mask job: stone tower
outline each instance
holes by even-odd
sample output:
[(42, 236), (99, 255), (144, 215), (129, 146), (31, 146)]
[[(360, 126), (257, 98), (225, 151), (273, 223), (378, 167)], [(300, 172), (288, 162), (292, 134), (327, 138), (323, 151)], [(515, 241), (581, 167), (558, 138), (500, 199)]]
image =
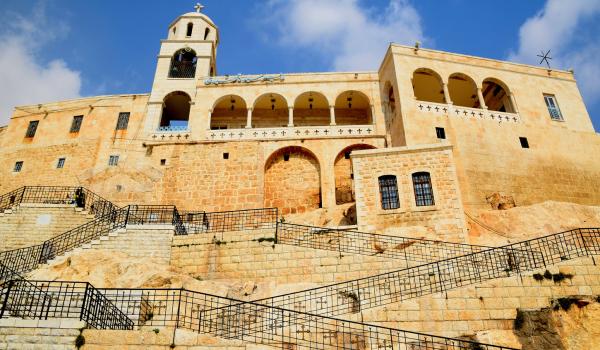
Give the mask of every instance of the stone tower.
[(154, 79), (148, 107), (148, 116), (145, 127), (147, 132), (164, 131), (174, 132), (173, 131), (185, 132), (190, 130), (189, 119), (190, 113), (194, 103), (198, 82), (216, 74), (216, 52), (219, 40), (218, 28), (210, 18), (201, 12), (203, 6), (197, 3), (195, 12), (189, 12), (178, 17), (169, 25), (167, 39), (162, 40)]

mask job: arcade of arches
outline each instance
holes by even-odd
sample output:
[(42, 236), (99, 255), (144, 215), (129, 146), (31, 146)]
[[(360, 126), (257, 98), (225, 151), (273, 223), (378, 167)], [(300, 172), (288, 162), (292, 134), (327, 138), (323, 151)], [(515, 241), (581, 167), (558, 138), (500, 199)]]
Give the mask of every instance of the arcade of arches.
[(299, 213), (315, 209), (321, 207), (321, 191), (320, 168), (318, 160), (311, 152), (304, 148), (300, 147), (287, 147), (273, 153), (268, 159), (265, 166), (264, 183), (264, 207), (275, 207), (279, 208), (281, 214)]

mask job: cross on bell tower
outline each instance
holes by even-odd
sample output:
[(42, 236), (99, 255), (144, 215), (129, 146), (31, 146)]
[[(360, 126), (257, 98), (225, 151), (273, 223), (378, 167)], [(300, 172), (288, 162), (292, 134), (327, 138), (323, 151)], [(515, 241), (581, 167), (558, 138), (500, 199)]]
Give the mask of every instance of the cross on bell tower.
[(195, 7), (194, 5), (194, 9), (195, 9), (197, 13), (200, 13), (205, 6), (200, 3), (196, 3)]

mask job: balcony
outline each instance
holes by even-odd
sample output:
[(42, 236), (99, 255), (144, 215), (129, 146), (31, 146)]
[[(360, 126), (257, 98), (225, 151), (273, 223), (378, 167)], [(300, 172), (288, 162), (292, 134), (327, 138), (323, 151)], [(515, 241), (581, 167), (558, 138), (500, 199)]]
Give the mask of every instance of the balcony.
[(190, 131), (187, 124), (185, 125), (179, 125), (159, 126), (157, 130), (150, 135), (151, 138), (156, 141), (179, 141), (188, 140), (190, 137)]
[(216, 130), (208, 130), (207, 137), (208, 140), (223, 141), (271, 140), (290, 139), (309, 139), (330, 138), (353, 137), (367, 137), (376, 135), (375, 130), (373, 125), (344, 125), (342, 126), (317, 126), (295, 127), (261, 128), (230, 129)]
[(468, 119), (493, 121), (499, 123), (517, 123), (521, 122), (520, 114), (495, 111), (484, 109), (471, 108), (431, 102), (421, 101), (416, 100), (416, 106), (417, 110), (429, 114)]

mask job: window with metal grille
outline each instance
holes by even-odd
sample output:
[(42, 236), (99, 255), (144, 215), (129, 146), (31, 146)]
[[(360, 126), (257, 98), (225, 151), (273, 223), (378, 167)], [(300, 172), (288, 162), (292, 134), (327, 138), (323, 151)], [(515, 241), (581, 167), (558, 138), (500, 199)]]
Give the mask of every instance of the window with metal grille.
[(116, 166), (118, 165), (119, 157), (118, 155), (110, 155), (109, 160), (109, 166)]
[(57, 164), (57, 168), (59, 169), (63, 168), (66, 160), (66, 158), (59, 158)]
[(71, 133), (75, 133), (80, 131), (81, 125), (82, 125), (83, 115), (77, 115), (79, 116), (74, 116), (72, 122), (70, 130)]
[(557, 121), (564, 121), (563, 117), (559, 108), (558, 104), (554, 95), (544, 95), (544, 99), (548, 109), (551, 119)]
[(116, 127), (116, 130), (125, 130), (127, 129), (129, 120), (130, 114), (129, 112), (123, 112), (119, 113), (118, 119)]
[(442, 127), (436, 127), (436, 135), (438, 139), (446, 139), (445, 129)]
[(17, 161), (15, 164), (13, 171), (16, 172), (20, 172), (22, 169), (23, 165), (23, 161)]
[(435, 204), (434, 199), (430, 174), (427, 172), (419, 172), (413, 174), (412, 177), (415, 196), (416, 206), (432, 206)]
[(30, 122), (27, 129), (25, 137), (29, 138), (33, 138), (35, 136), (39, 122), (39, 121), (35, 120), (37, 121), (30, 121)]
[(387, 210), (400, 208), (396, 176), (392, 175), (385, 175), (378, 178), (379, 182), (379, 186), (381, 197), (381, 201), (382, 209)]

